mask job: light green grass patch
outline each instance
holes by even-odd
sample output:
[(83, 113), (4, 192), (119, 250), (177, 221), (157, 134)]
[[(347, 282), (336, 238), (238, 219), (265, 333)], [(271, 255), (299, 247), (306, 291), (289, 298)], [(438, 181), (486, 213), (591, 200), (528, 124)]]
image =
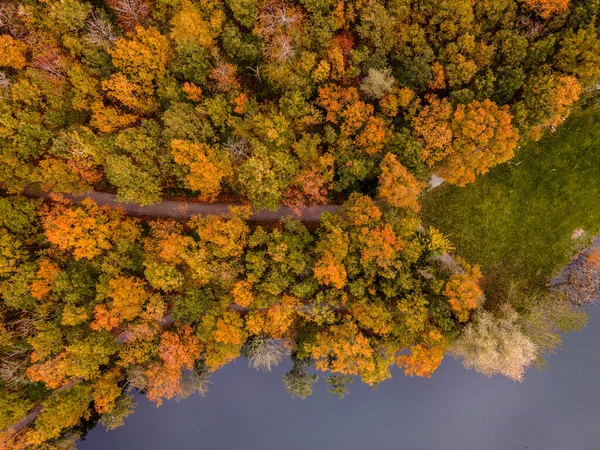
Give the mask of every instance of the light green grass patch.
[[(511, 162), (497, 167), (465, 188), (443, 185), (428, 193), (424, 198), (423, 219), (447, 235), (456, 248), (455, 252), (469, 261), (480, 265), (486, 277), (486, 293), (488, 297), (505, 296), (511, 281), (540, 286), (568, 262), (575, 249), (585, 246), (594, 234), (600, 232), (600, 111), (584, 113), (570, 119), (554, 134), (520, 149)], [(580, 238), (572, 242), (571, 237), (574, 230), (581, 227), (587, 232)]]

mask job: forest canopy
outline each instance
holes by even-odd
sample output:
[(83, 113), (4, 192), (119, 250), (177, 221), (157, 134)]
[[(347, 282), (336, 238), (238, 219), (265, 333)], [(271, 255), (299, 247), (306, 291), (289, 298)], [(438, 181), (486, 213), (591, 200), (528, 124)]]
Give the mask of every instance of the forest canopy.
[[(397, 191), (419, 193), (417, 187), (433, 173), (462, 186), (492, 166), (511, 159), (519, 140), (536, 139), (562, 122), (577, 103), (595, 95), (600, 76), (595, 2), (562, 0), (424, 1), (272, 1), (111, 0), (107, 1), (47, 0), (3, 2), (0, 6), (0, 106), (1, 180), (7, 192), (17, 193), (27, 186), (66, 193), (106, 190), (116, 192), (119, 199), (144, 204), (156, 203), (169, 196), (181, 195), (202, 201), (233, 197), (259, 208), (326, 203), (346, 197), (354, 191), (375, 193), (379, 177), (387, 178), (382, 197)], [(390, 172), (401, 170), (413, 175), (391, 180)]]
[[(432, 174), (461, 187), (513, 157), (518, 146), (554, 131), (574, 110), (593, 104), (600, 81), (600, 43), (597, 32), (599, 5), (593, 0), (338, 0), (20, 0), (0, 3), (0, 427), (9, 448), (59, 448), (99, 421), (112, 430), (135, 408), (130, 392), (134, 387), (156, 403), (205, 391), (209, 374), (243, 355), (254, 368), (269, 370), (288, 355), (295, 364), (282, 381), (292, 396), (307, 397), (318, 372), (326, 372), (331, 391), (343, 396), (353, 375), (374, 387), (391, 376), (390, 367), (399, 366), (407, 375), (430, 377), (449, 351), (486, 376), (500, 374), (516, 380), (560, 340), (557, 332), (575, 329), (586, 319), (576, 302), (543, 292), (520, 292), (516, 301), (486, 302), (485, 275), (479, 267), (452, 255), (452, 245), (438, 230), (420, 223), (420, 203)], [(60, 195), (94, 192), (114, 193), (119, 201), (148, 205), (168, 199), (235, 204), (228, 219), (200, 215), (188, 221), (131, 217), (88, 199), (74, 204)], [(248, 221), (252, 209), (331, 204), (343, 204), (338, 214), (324, 213), (317, 229), (290, 218), (269, 226)], [(32, 200), (25, 193), (50, 192), (50, 200)]]

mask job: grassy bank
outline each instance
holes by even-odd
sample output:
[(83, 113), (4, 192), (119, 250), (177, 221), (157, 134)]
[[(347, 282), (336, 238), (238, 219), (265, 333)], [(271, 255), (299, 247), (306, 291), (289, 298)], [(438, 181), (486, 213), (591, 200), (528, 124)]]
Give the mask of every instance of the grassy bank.
[[(516, 281), (539, 285), (545, 283), (555, 272), (566, 264), (576, 247), (584, 246), (600, 229), (600, 111), (584, 113), (570, 119), (554, 134), (520, 149), (516, 157), (508, 164), (503, 164), (464, 188), (444, 185), (429, 193), (424, 200), (423, 217), (426, 222), (433, 225), (449, 236), (456, 248), (456, 253), (481, 266), (488, 281), (486, 288), (489, 297), (503, 295), (512, 281)], [(571, 241), (572, 230), (582, 227), (586, 232), (579, 240)]]

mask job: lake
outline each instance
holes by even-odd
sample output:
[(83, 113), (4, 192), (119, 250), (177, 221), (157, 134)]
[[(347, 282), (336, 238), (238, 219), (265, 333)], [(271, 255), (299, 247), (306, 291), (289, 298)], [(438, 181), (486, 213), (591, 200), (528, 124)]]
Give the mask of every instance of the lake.
[(409, 378), (396, 368), (393, 379), (386, 381), (375, 391), (356, 380), (350, 387), (350, 394), (343, 400), (327, 392), (323, 376), (315, 385), (313, 395), (305, 400), (289, 398), (281, 379), (292, 363), (283, 364), (271, 373), (258, 372), (247, 367), (247, 361), (241, 358), (212, 375), (210, 390), (205, 398), (195, 395), (179, 402), (167, 400), (159, 409), (139, 394), (136, 412), (125, 421), (125, 426), (109, 432), (99, 425), (77, 446), (82, 450), (158, 449), (263, 450), (301, 449), (322, 450), (434, 450), (488, 450), (527, 449), (587, 450), (600, 449), (600, 309), (591, 306), (589, 323), (581, 332), (568, 335), (559, 351), (548, 358), (548, 368), (542, 371), (530, 370), (522, 384), (499, 378), (488, 378), (463, 368), (460, 362), (447, 357), (431, 379)]

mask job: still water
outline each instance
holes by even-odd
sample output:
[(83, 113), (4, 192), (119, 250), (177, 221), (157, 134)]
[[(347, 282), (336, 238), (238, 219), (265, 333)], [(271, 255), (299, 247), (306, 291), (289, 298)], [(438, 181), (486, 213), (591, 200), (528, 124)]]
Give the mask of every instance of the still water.
[(530, 370), (522, 384), (499, 378), (488, 378), (464, 369), (459, 362), (447, 357), (431, 379), (408, 378), (395, 369), (393, 379), (385, 381), (376, 392), (357, 381), (350, 385), (351, 394), (342, 400), (328, 393), (323, 378), (316, 383), (313, 395), (305, 400), (289, 398), (280, 378), (290, 368), (287, 363), (271, 373), (256, 372), (248, 367), (243, 358), (212, 375), (210, 390), (205, 398), (195, 395), (181, 402), (167, 401), (159, 408), (137, 395), (138, 405), (135, 414), (126, 419), (125, 426), (107, 433), (100, 425), (77, 445), (82, 450), (180, 449), (235, 450), (283, 450), (287, 449), (338, 450), (496, 450), (521, 449), (600, 450), (600, 309), (591, 307), (589, 324), (580, 332), (567, 336), (562, 348), (548, 359), (549, 368), (540, 372)]

